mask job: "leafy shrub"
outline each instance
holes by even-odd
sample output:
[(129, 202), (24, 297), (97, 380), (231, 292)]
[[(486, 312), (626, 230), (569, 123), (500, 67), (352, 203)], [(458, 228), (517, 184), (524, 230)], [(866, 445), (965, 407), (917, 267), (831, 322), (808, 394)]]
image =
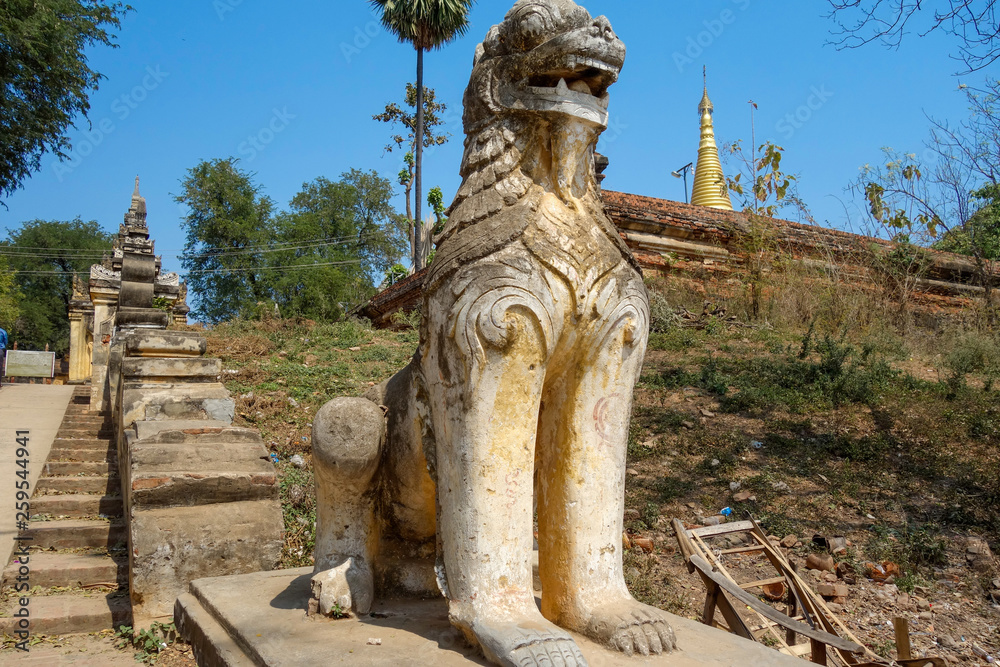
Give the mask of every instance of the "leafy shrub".
[(905, 573), (912, 573), (916, 568), (940, 566), (947, 564), (947, 540), (941, 536), (938, 525), (929, 523), (917, 526), (904, 524), (901, 529), (895, 529), (880, 525), (872, 526), (871, 531), (872, 536), (866, 550), (867, 555), (874, 560), (888, 560), (898, 563)]
[(681, 319), (677, 312), (670, 306), (667, 300), (660, 292), (654, 291), (649, 291), (650, 320), (650, 332), (664, 333), (680, 325)]
[(973, 331), (968, 331), (960, 334), (955, 340), (949, 352), (945, 355), (943, 363), (948, 372), (945, 382), (951, 395), (955, 395), (967, 386), (967, 376), (972, 373), (982, 373), (991, 378), (1000, 372), (1000, 344), (989, 336)]
[(689, 479), (668, 475), (658, 479), (654, 484), (654, 488), (659, 495), (661, 502), (667, 502), (688, 495), (694, 488), (694, 482)]
[(830, 449), (833, 454), (852, 461), (866, 463), (882, 460), (891, 449), (895, 446), (896, 442), (892, 436), (882, 432), (865, 436), (859, 438), (835, 438), (830, 444)]
[[(811, 340), (811, 333), (807, 333), (798, 352), (794, 354), (790, 351), (775, 358), (756, 357), (748, 360), (731, 360), (707, 364), (703, 369), (701, 386), (723, 397), (720, 402), (725, 411), (758, 414), (778, 409), (801, 413), (852, 403), (875, 404), (899, 375), (885, 360), (870, 350), (866, 353), (827, 335), (814, 346)], [(721, 391), (723, 380), (734, 389), (732, 393)]]
[(173, 623), (165, 623), (153, 621), (149, 629), (142, 629), (137, 632), (132, 626), (123, 625), (118, 627), (114, 634), (118, 637), (117, 647), (121, 649), (130, 646), (138, 650), (134, 657), (137, 662), (144, 664), (154, 664), (159, 653), (170, 644), (176, 640), (176, 629)]

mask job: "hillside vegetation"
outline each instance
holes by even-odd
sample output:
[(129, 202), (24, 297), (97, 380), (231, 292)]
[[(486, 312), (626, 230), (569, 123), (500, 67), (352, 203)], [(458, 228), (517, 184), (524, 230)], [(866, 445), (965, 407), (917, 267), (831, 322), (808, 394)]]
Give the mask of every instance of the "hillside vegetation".
[[(702, 297), (675, 282), (651, 282), (653, 329), (635, 400), (628, 450), (626, 532), (652, 540), (651, 554), (636, 546), (625, 553), (631, 590), (641, 599), (695, 619), (702, 611), (704, 588), (684, 567), (668, 522), (675, 517), (694, 525), (730, 506), (733, 518), (755, 517), (775, 538), (786, 538), (788, 557), (801, 561), (819, 546), (812, 536), (845, 536), (849, 544), (838, 573), (852, 586), (841, 612), (856, 635), (885, 656), (893, 655), (891, 616), (911, 616), (915, 652), (977, 661), (970, 644), (1000, 654), (1000, 624), (998, 571), (987, 546), (1000, 545), (1000, 340), (996, 332), (943, 323), (934, 330), (894, 325), (836, 323), (820, 316), (749, 323), (730, 316), (719, 306), (694, 306)], [(415, 330), (377, 331), (356, 320), (324, 325), (308, 321), (275, 320), (224, 324), (207, 331), (211, 353), (224, 359), (226, 385), (237, 395), (238, 420), (260, 429), (272, 452), (278, 454), (287, 539), (281, 566), (310, 565), (314, 535), (315, 506), (310, 455), (311, 417), (330, 397), (361, 394), (406, 364), (419, 341)], [(900, 574), (887, 584), (865, 579), (866, 562), (898, 564)], [(303, 468), (291, 463), (296, 453), (305, 459)]]

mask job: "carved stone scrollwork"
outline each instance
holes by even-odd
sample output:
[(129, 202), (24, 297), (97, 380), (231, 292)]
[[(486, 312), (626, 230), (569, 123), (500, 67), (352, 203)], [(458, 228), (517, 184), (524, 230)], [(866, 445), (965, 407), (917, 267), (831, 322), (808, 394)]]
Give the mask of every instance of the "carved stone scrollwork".
[(174, 272), (170, 272), (162, 273), (161, 271), (156, 280), (156, 285), (163, 286), (180, 287), (180, 279), (178, 274)]
[(104, 280), (120, 280), (121, 276), (120, 271), (115, 271), (109, 267), (108, 267), (101, 264), (91, 265), (90, 275), (91, 279)]

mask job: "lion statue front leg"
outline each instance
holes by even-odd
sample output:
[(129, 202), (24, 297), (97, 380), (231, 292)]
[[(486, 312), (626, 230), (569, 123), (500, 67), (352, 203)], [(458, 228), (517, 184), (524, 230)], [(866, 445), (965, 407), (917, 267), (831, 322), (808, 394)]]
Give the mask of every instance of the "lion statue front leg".
[(449, 290), (442, 290), (429, 298), (427, 336), (422, 344), (423, 372), (434, 429), (440, 556), (451, 621), (496, 664), (523, 667), (527, 665), (586, 665), (584, 658), (569, 634), (541, 616), (533, 598), (530, 559), (533, 542), (533, 471), (537, 416), (542, 398), (548, 349), (533, 296), (516, 288), (517, 276), (506, 277), (502, 267), (470, 267), (470, 273), (482, 278), (456, 301)]
[(665, 612), (636, 601), (628, 591), (623, 576), (622, 541), (627, 438), (633, 388), (640, 372), (647, 336), (646, 297), (637, 278), (617, 284), (621, 299), (611, 320), (576, 328), (572, 347), (577, 351), (571, 363), (549, 371), (554, 375), (546, 381), (538, 438), (538, 471), (539, 572), (542, 582), (542, 612), (549, 620), (626, 654), (658, 654), (673, 651), (676, 641)]
[[(634, 601), (624, 583), (621, 548), (626, 443), (632, 392), (645, 350), (648, 306), (640, 277), (625, 266), (593, 288), (579, 319), (568, 308), (575, 298), (564, 279), (512, 247), (463, 270), (473, 281), (456, 278), (463, 291), (439, 290), (428, 298), (422, 373), (433, 419), (441, 560), (451, 620), (495, 662), (502, 665), (587, 664), (566, 629), (577, 631), (627, 654), (658, 654), (672, 650), (676, 641), (663, 611)], [(533, 471), (537, 471), (538, 520), (542, 610), (535, 605), (530, 572), (533, 518)]]

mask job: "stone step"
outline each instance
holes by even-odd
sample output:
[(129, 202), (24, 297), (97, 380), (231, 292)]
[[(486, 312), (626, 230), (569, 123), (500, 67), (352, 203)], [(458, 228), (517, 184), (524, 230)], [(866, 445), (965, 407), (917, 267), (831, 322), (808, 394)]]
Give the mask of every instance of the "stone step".
[(90, 423), (108, 423), (107, 415), (103, 413), (89, 412), (72, 412), (66, 411), (64, 418), (63, 423), (71, 422)]
[(61, 495), (38, 496), (31, 499), (30, 504), (32, 516), (37, 515), (65, 516), (74, 518), (95, 517), (102, 515), (110, 517), (121, 517), (123, 513), (122, 496), (111, 496), (91, 494), (65, 494)]
[[(102, 583), (114, 585), (121, 580), (127, 580), (127, 559), (123, 557), (120, 562), (105, 554), (43, 553), (31, 553), (28, 564), (30, 569), (28, 582), (29, 586), (78, 588)], [(3, 572), (3, 586), (11, 586), (15, 581), (20, 565), (12, 562)]]
[(102, 475), (107, 476), (112, 470), (117, 471), (117, 466), (108, 461), (86, 462), (64, 461), (47, 461), (43, 468), (42, 476), (92, 475), (97, 476)]
[(57, 430), (56, 438), (73, 439), (108, 439), (112, 437), (113, 433), (112, 429), (102, 426), (65, 428), (67, 427), (62, 426)]
[(126, 540), (126, 532), (121, 522), (110, 523), (106, 521), (95, 520), (68, 519), (42, 522), (35, 521), (29, 522), (29, 529), (26, 533), (31, 539), (27, 544), (44, 549), (67, 549), (92, 547), (101, 548), (109, 548)]
[(56, 476), (54, 477), (43, 477), (39, 479), (35, 487), (36, 493), (41, 494), (52, 492), (58, 492), (68, 494), (104, 494), (115, 495), (120, 492), (120, 481), (118, 477), (101, 476)]
[(111, 430), (111, 425), (102, 418), (99, 417), (94, 419), (84, 418), (64, 418), (59, 427), (59, 431), (68, 430), (97, 429)]
[(109, 448), (103, 450), (97, 449), (85, 449), (54, 447), (49, 454), (48, 462), (97, 462), (114, 461), (116, 458), (116, 453)]
[(58, 436), (53, 440), (52, 449), (59, 448), (96, 449), (107, 448), (111, 445), (110, 440), (106, 438), (86, 437), (74, 437)]
[(89, 422), (93, 421), (107, 422), (110, 416), (106, 413), (90, 411), (89, 408), (83, 407), (76, 409), (71, 405), (64, 414), (64, 420), (80, 420)]
[[(131, 623), (131, 608), (127, 597), (111, 597), (106, 594), (95, 594), (91, 596), (73, 595), (32, 596), (29, 605), (31, 635), (59, 635), (95, 632)], [(17, 624), (18, 619), (9, 617), (16, 609), (9, 602), (5, 617), (0, 618), (0, 631), (12, 636)]]

